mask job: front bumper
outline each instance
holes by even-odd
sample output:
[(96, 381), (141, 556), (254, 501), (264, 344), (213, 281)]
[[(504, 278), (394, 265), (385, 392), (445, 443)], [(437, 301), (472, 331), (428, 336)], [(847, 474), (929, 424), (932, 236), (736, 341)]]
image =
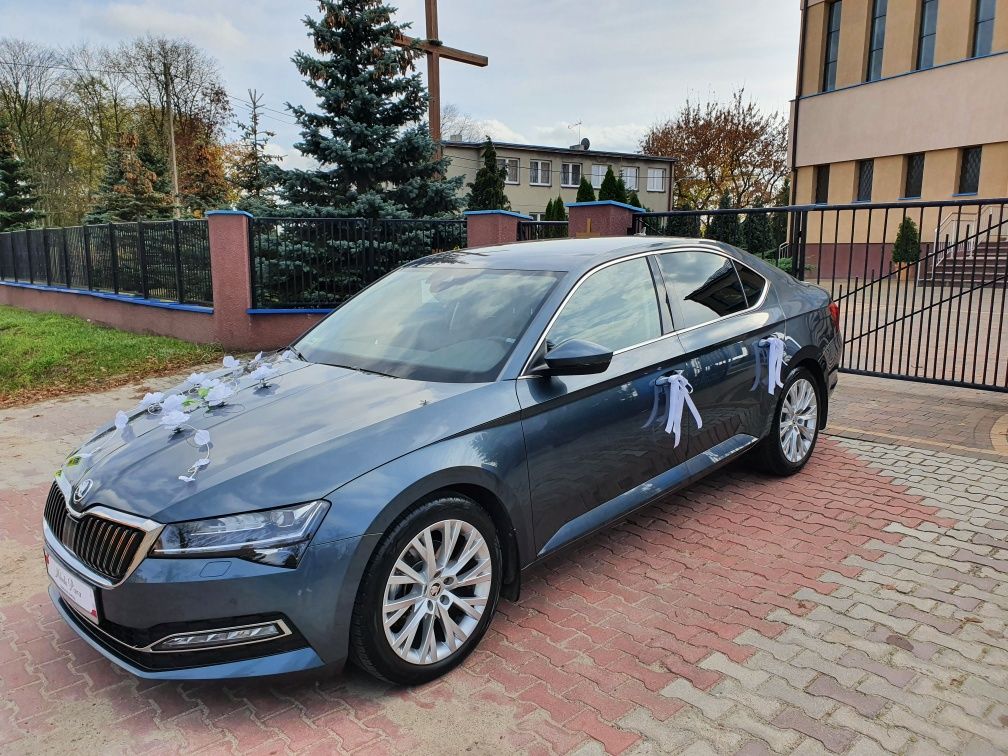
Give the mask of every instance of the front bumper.
[[(61, 556), (63, 551), (46, 527), (46, 550), (60, 563), (97, 590), (98, 624), (88, 621), (51, 585), (49, 594), (63, 619), (90, 645), (118, 665), (140, 677), (166, 679), (225, 679), (295, 672), (324, 666), (341, 667), (347, 657), (349, 619), (370, 538), (360, 537), (310, 545), (296, 569), (269, 566), (235, 558), (193, 559), (145, 558), (128, 578), (114, 587), (100, 586)], [(282, 637), (247, 644), (195, 650), (153, 651), (150, 646), (169, 635), (275, 620), (291, 630)]]

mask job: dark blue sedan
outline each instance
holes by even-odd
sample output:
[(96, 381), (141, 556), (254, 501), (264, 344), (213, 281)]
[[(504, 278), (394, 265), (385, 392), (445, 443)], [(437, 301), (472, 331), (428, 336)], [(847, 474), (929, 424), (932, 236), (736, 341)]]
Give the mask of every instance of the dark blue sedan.
[(394, 683), (415, 684), (432, 679), (460, 663), (485, 634), (501, 595), (517, 600), (524, 568), (746, 454), (774, 475), (797, 473), (812, 455), (837, 377), (842, 348), (837, 309), (826, 293), (734, 248), (711, 242), (651, 237), (534, 242), (432, 256), (400, 268), (350, 300), (283, 352), (243, 362), (227, 358), (224, 367), (121, 412), (67, 460), (48, 495), (43, 524), (52, 600), (65, 620), (92, 646), (139, 677), (185, 679), (227, 678), (291, 672), (353, 661), (367, 671)]

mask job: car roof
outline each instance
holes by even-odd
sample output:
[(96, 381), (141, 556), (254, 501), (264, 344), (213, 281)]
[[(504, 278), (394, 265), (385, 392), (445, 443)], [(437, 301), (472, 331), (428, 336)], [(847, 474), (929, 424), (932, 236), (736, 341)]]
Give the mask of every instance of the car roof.
[(485, 268), (520, 270), (543, 270), (563, 272), (586, 270), (606, 262), (635, 254), (686, 247), (702, 247), (715, 248), (734, 257), (732, 248), (706, 240), (673, 237), (630, 236), (565, 239), (520, 242), (440, 253), (416, 260), (411, 265), (449, 264)]

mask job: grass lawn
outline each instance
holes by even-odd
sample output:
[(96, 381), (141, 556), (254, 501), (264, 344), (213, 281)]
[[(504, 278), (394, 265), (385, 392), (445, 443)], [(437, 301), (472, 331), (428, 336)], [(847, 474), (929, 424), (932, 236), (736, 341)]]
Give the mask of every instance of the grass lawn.
[(218, 360), (222, 353), (218, 347), (190, 343), (171, 338), (133, 334), (97, 325), (76, 317), (47, 313), (35, 313), (0, 305), (0, 408), (57, 396), (107, 389), (149, 377), (184, 370), (189, 367)]

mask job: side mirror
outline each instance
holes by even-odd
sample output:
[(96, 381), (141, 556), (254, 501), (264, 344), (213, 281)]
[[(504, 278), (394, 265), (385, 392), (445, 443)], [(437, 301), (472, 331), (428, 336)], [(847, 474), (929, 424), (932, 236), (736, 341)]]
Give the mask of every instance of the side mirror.
[(546, 352), (544, 359), (545, 365), (541, 364), (532, 371), (538, 375), (585, 375), (601, 373), (607, 371), (613, 356), (613, 351), (592, 342), (575, 339), (571, 339)]

